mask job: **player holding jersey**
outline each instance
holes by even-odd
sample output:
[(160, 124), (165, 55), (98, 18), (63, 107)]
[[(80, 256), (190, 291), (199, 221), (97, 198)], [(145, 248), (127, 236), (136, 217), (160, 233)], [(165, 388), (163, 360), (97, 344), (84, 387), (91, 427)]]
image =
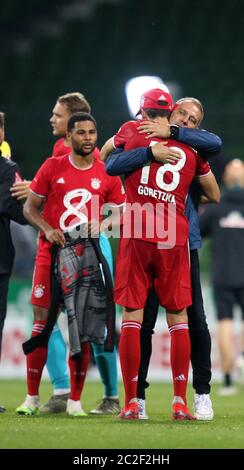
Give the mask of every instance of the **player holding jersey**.
[[(96, 122), (93, 117), (85, 113), (75, 113), (68, 122), (68, 135), (71, 140), (72, 150), (71, 155), (58, 158), (51, 158), (45, 161), (36, 175), (30, 187), (31, 191), (26, 202), (24, 211), (28, 220), (41, 231), (36, 261), (34, 281), (33, 285), (38, 287), (32, 291), (32, 301), (34, 313), (34, 321), (32, 337), (43, 331), (46, 322), (50, 299), (50, 279), (51, 245), (56, 244), (63, 247), (65, 243), (64, 232), (72, 230), (83, 222), (87, 223), (90, 236), (93, 235), (94, 227), (101, 223), (102, 218), (101, 211), (102, 206), (107, 203), (111, 206), (123, 206), (125, 198), (124, 192), (119, 178), (109, 177), (106, 173), (103, 163), (94, 158), (94, 151), (97, 139), (97, 129)], [(27, 376), (28, 394), (25, 401), (16, 411), (20, 414), (30, 415), (37, 412), (39, 405), (39, 386), (47, 355), (47, 348), (40, 347), (27, 355)], [(67, 407), (68, 414), (75, 416), (83, 416), (84, 412), (81, 407), (80, 398), (89, 361), (88, 343), (84, 342), (82, 346), (82, 357), (78, 362), (69, 360), (71, 380), (71, 392)], [(39, 213), (44, 201), (43, 214)], [(96, 221), (90, 211), (97, 214)], [(94, 266), (95, 271), (98, 266)]]
[[(40, 411), (44, 413), (57, 413), (65, 411), (70, 388), (66, 357), (67, 357), (67, 348), (61, 332), (57, 323), (54, 328), (51, 335), (48, 346), (48, 355), (46, 364), (53, 387), (53, 394), (45, 404), (41, 407)], [(84, 95), (79, 92), (72, 92), (59, 96), (53, 108), (50, 120), (54, 137), (59, 137), (54, 146), (52, 152), (52, 156), (59, 157), (70, 154), (71, 150), (70, 143), (67, 138), (67, 123), (72, 114), (76, 112), (85, 112), (90, 113), (91, 109), (89, 104)], [(92, 342), (92, 348), (94, 357), (104, 388), (104, 393), (103, 398), (97, 407), (91, 410), (91, 414), (114, 414), (120, 411), (118, 392), (117, 361), (117, 354), (116, 347), (112, 353), (104, 352), (104, 345), (99, 345)], [(113, 277), (113, 262), (111, 246), (109, 241), (104, 233), (101, 233), (99, 239), (102, 252), (108, 263)], [(31, 182), (26, 181), (14, 186), (11, 193), (19, 199), (28, 197), (28, 188)], [(95, 158), (99, 158), (99, 149), (96, 147), (93, 154)]]
[[(190, 345), (186, 307), (192, 304), (188, 249), (188, 223), (184, 213), (185, 201), (191, 181), (197, 175), (204, 192), (211, 200), (219, 200), (219, 191), (208, 164), (204, 162), (194, 150), (181, 143), (169, 140), (161, 143), (159, 138), (147, 139), (137, 131), (138, 122), (132, 121), (123, 125), (114, 138), (114, 144), (128, 150), (133, 148), (156, 144), (156, 146), (166, 145), (181, 153), (175, 165), (170, 164), (162, 165), (151, 152), (152, 160), (151, 165), (134, 171), (125, 178), (128, 207), (137, 204), (143, 208), (141, 233), (139, 237), (131, 212), (125, 216), (125, 225), (124, 236), (120, 242), (116, 273), (115, 290), (115, 301), (124, 307), (120, 347), (120, 357), (126, 397), (125, 406), (120, 415), (124, 419), (138, 419), (137, 390), (137, 378), (140, 359), (140, 330), (145, 303), (151, 286), (154, 285), (161, 304), (166, 308), (167, 320), (171, 336), (171, 363), (174, 386), (173, 419), (194, 419), (187, 407), (186, 392), (190, 355)], [(144, 93), (141, 103), (141, 110), (143, 119), (153, 118), (163, 122), (167, 119), (172, 109), (172, 97), (168, 94), (157, 89)], [(131, 239), (125, 238), (129, 235), (126, 231), (128, 227), (132, 227)], [(148, 231), (148, 220), (153, 229)], [(158, 233), (157, 227), (161, 227), (161, 233)]]

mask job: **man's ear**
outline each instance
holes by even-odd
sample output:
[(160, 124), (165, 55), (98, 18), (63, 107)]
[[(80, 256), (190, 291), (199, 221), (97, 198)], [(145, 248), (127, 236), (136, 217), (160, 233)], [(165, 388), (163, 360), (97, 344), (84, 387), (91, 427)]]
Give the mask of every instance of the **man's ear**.
[(66, 133), (66, 140), (70, 142), (71, 140), (71, 138), (72, 132), (68, 131)]

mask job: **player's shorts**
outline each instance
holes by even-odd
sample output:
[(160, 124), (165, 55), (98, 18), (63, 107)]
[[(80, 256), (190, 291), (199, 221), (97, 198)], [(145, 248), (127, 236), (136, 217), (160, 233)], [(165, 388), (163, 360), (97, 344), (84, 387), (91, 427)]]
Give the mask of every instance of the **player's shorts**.
[(242, 318), (244, 321), (244, 286), (240, 287), (236, 287), (231, 288), (219, 286), (214, 286), (214, 295), (217, 313), (217, 320), (229, 319), (233, 319), (234, 307), (235, 304), (239, 305), (241, 309), (242, 314)]
[(117, 258), (115, 278), (115, 302), (125, 307), (136, 309), (144, 308), (151, 286), (154, 285), (160, 304), (168, 310), (180, 310), (192, 304), (191, 288), (189, 252), (187, 243), (182, 247), (175, 247), (172, 249), (158, 249), (157, 244), (135, 239), (128, 239), (124, 238), (120, 240), (119, 250)]
[[(33, 276), (32, 289), (31, 300), (31, 304), (44, 308), (48, 309), (50, 304), (51, 295), (50, 286), (51, 281), (50, 272), (50, 266), (47, 264), (49, 260), (51, 261), (50, 249), (48, 243), (47, 246), (42, 249), (41, 256), (37, 256), (37, 260), (34, 271)], [(113, 276), (113, 265), (112, 252), (110, 243), (105, 234), (101, 233), (99, 241), (102, 253), (106, 260), (110, 268), (111, 276)], [(46, 262), (46, 264), (42, 264)]]
[(31, 300), (31, 304), (40, 307), (48, 309), (50, 304), (51, 293), (50, 289), (51, 281), (51, 277), (50, 273), (51, 267), (37, 264), (35, 267), (33, 275), (32, 287)]

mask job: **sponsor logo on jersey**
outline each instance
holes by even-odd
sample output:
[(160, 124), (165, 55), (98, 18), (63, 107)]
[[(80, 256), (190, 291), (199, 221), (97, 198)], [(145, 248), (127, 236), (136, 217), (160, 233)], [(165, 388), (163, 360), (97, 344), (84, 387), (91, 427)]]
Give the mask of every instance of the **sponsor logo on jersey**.
[(57, 183), (61, 184), (65, 184), (65, 181), (63, 177), (62, 177), (58, 179), (57, 182)]

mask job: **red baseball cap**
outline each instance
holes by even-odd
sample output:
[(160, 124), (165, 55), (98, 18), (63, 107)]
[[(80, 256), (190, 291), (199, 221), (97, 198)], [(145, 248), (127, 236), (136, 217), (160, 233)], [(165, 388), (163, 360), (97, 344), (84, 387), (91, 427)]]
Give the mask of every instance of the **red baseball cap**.
[(155, 88), (150, 90), (146, 92), (141, 96), (140, 105), (140, 109), (137, 114), (141, 113), (142, 110), (153, 109), (160, 109), (165, 110), (172, 111), (173, 105), (173, 100), (171, 94), (158, 88)]

